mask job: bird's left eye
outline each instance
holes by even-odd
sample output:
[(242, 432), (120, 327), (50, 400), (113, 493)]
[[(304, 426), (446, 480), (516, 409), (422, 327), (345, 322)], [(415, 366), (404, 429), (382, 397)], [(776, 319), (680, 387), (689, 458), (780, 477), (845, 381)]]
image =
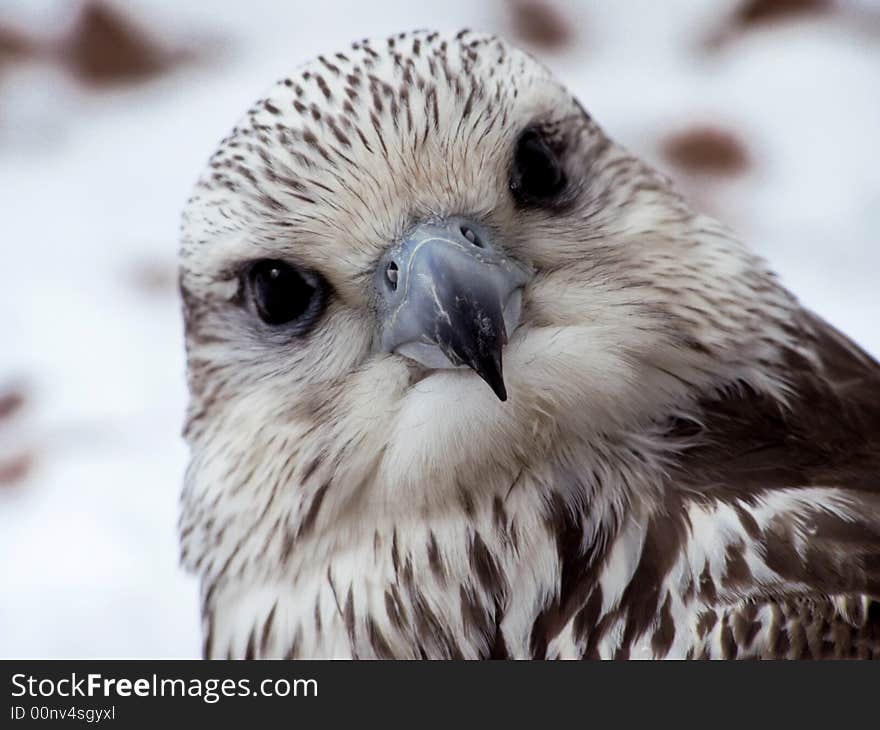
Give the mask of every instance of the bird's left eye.
[(321, 303), (323, 287), (320, 279), (316, 274), (302, 271), (280, 260), (258, 260), (250, 266), (248, 273), (249, 291), (257, 313), (264, 322), (271, 325), (279, 325), (312, 318), (316, 315)]
[(527, 129), (519, 138), (515, 147), (510, 186), (512, 193), (519, 203), (530, 205), (540, 205), (550, 203), (557, 199), (565, 186), (565, 174), (559, 158), (557, 154), (538, 129)]

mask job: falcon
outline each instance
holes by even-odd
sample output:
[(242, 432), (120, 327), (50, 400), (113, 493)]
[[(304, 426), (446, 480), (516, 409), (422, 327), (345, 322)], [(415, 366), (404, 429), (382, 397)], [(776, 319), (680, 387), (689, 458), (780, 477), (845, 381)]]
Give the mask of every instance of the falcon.
[(205, 657), (462, 658), (775, 658), (880, 657), (880, 365), (785, 291), (766, 265), (720, 224), (690, 208), (666, 178), (613, 142), (565, 88), (535, 59), (490, 34), (414, 32), (320, 56), (271, 88), (219, 144), (184, 211), (180, 275), (191, 397), (184, 434), (192, 452), (182, 496), (182, 562), (200, 578)]

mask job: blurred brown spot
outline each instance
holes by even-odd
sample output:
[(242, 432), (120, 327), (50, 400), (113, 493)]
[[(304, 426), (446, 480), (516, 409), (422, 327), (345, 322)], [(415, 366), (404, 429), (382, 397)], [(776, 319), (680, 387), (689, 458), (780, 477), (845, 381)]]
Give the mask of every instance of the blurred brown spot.
[(170, 262), (155, 260), (142, 260), (135, 263), (131, 271), (131, 280), (136, 289), (150, 295), (174, 293), (177, 283), (177, 273), (176, 266)]
[(62, 56), (67, 65), (86, 82), (98, 85), (121, 83), (132, 83), (145, 80), (167, 71), (186, 58), (186, 54), (174, 52), (162, 47), (143, 29), (137, 27), (118, 10), (99, 0), (93, 0), (84, 6), (76, 24), (62, 48)]
[(720, 50), (752, 27), (783, 21), (801, 16), (815, 15), (834, 9), (834, 0), (742, 0), (735, 8), (732, 14), (726, 17), (724, 23), (710, 32), (703, 42), (703, 47), (710, 51)]
[(0, 67), (8, 62), (21, 61), (35, 56), (38, 52), (38, 44), (30, 38), (11, 28), (0, 25)]
[(34, 461), (33, 455), (29, 453), (22, 453), (13, 457), (0, 461), (0, 487), (5, 487), (14, 485), (24, 480), (31, 471), (33, 467)]
[(750, 161), (746, 148), (739, 138), (731, 132), (719, 128), (707, 127), (694, 127), (669, 136), (662, 145), (663, 154), (670, 162), (683, 171), (691, 174), (734, 175), (742, 173), (749, 167)]
[(831, 9), (832, 4), (831, 0), (747, 0), (736, 10), (735, 21), (741, 25), (748, 25), (773, 21), (796, 15), (821, 12)]
[(25, 398), (22, 391), (14, 389), (0, 392), (0, 421), (8, 419), (15, 415), (21, 409), (25, 402)]
[(564, 46), (571, 42), (574, 36), (572, 24), (555, 4), (546, 0), (508, 0), (514, 35), (526, 43), (545, 49), (554, 50)]

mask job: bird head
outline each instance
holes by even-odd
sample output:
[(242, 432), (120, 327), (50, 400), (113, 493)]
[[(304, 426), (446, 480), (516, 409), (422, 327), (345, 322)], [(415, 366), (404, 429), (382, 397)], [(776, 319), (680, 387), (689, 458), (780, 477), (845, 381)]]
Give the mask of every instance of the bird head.
[(385, 515), (441, 508), (450, 496), (512, 480), (523, 467), (569, 459), (596, 435), (637, 428), (732, 377), (760, 379), (761, 332), (783, 302), (761, 264), (714, 223), (692, 212), (663, 178), (610, 140), (567, 89), (533, 58), (488, 34), (415, 32), (379, 42), (357, 42), (343, 52), (321, 56), (271, 88), (219, 145), (185, 210), (183, 231), (181, 287), (184, 302), (191, 401), (186, 433), (193, 452), (185, 495), (196, 515), (223, 495), (230, 512), (256, 518), (280, 499), (297, 536), (319, 524), (338, 528), (343, 515)]

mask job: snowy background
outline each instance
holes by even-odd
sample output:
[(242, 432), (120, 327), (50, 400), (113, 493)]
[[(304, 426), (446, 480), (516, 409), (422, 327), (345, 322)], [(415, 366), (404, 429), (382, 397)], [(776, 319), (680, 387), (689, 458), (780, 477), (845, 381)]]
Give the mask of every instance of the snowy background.
[(701, 207), (733, 226), (781, 272), (783, 280), (808, 304), (875, 354), (880, 354), (880, 239), (880, 3), (870, 0), (596, 0), (577, 3), (548, 0), (449, 0), (374, 2), (235, 0), (189, 3), (176, 0), (0, 0), (0, 572), (0, 657), (196, 656), (200, 648), (196, 584), (177, 567), (176, 504), (187, 452), (179, 436), (185, 401), (183, 346), (175, 279), (178, 217), (191, 185), (216, 143), (270, 83), (313, 55), (342, 49), (353, 39), (427, 27), (450, 31), (466, 27), (498, 31), (532, 50), (559, 74), (609, 133), (671, 174)]

